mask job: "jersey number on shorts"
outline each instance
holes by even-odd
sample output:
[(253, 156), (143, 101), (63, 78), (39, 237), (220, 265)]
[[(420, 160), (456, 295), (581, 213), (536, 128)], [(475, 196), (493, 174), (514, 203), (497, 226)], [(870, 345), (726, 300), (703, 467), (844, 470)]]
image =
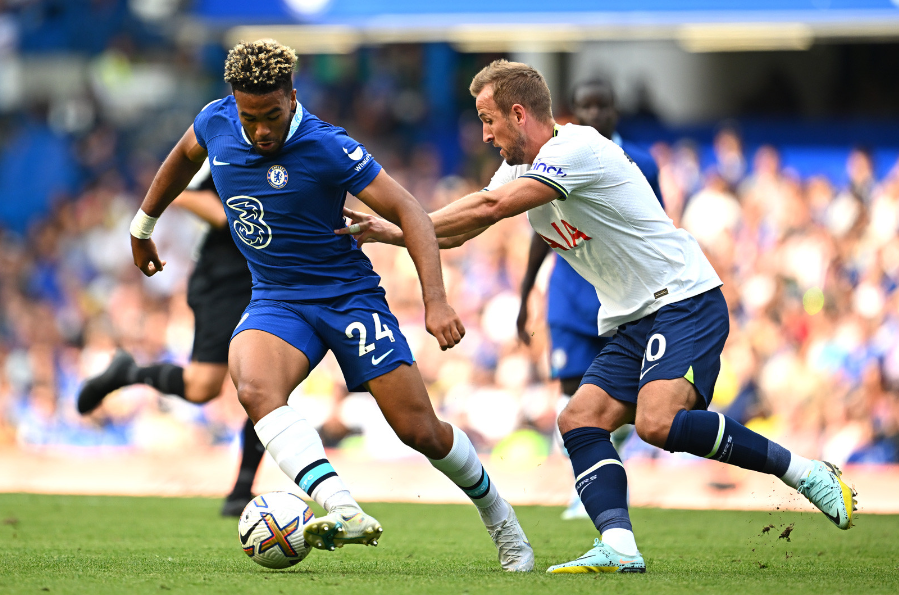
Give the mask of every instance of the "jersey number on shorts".
[[(641, 367), (640, 380), (642, 380), (643, 376), (658, 364), (654, 364), (646, 368), (646, 361), (653, 362), (660, 359), (664, 354), (666, 350), (666, 340), (664, 336), (660, 334), (655, 334), (650, 337), (644, 356), (643, 364)], [(658, 345), (654, 354), (654, 342)]]
[[(345, 333), (347, 337), (352, 339), (357, 330), (359, 334), (359, 356), (362, 357), (376, 348), (374, 343), (366, 345), (367, 331), (365, 325), (361, 322), (357, 321), (350, 324), (346, 329)], [(395, 341), (392, 331), (386, 325), (382, 325), (378, 313), (372, 313), (375, 330), (375, 339), (376, 341), (386, 337), (390, 339), (391, 343)]]

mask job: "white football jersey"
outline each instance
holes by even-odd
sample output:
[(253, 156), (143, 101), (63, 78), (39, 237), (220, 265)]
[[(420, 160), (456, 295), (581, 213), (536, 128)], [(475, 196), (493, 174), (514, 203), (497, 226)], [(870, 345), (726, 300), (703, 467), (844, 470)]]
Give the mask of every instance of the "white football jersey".
[(721, 285), (721, 281), (694, 238), (685, 230), (676, 228), (664, 211), (643, 174), (621, 148), (591, 127), (569, 124), (556, 127), (554, 136), (541, 149), (532, 165), (511, 166), (503, 162), (486, 189), (491, 190), (520, 177), (535, 179), (558, 191), (559, 197), (551, 202), (529, 210), (527, 216), (534, 230), (583, 277), (595, 287), (601, 305), (598, 316), (598, 334), (608, 334), (622, 324), (642, 318), (669, 304), (697, 295)]

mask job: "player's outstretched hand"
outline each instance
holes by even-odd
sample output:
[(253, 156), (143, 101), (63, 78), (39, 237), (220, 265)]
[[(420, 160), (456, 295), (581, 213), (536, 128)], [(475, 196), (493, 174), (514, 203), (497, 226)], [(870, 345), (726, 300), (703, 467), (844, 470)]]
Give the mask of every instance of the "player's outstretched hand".
[(350, 225), (334, 231), (339, 235), (352, 235), (356, 240), (358, 245), (373, 242), (378, 242), (400, 246), (404, 245), (402, 230), (397, 226), (384, 219), (373, 215), (355, 211), (345, 207), (343, 211), (344, 216), (350, 219)]
[(166, 262), (159, 259), (155, 244), (152, 239), (141, 239), (131, 236), (131, 244), (134, 263), (147, 277), (151, 276), (158, 272), (162, 271)]
[(427, 331), (437, 339), (442, 350), (450, 349), (460, 342), (466, 333), (461, 320), (452, 308), (445, 300), (432, 302), (426, 303), (425, 323)]

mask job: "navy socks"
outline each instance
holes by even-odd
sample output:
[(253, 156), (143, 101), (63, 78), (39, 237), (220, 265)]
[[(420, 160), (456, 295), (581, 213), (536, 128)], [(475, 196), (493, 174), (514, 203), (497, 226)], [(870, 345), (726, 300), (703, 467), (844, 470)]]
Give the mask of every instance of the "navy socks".
[(625, 471), (618, 454), (611, 442), (609, 432), (598, 428), (584, 427), (566, 432), (562, 438), (569, 455), (575, 477), (575, 487), (587, 511), (600, 533), (613, 528), (632, 530), (627, 504), (627, 480)]
[(791, 458), (789, 451), (731, 419), (719, 413), (698, 410), (694, 411), (680, 410), (674, 418), (664, 449), (673, 452), (686, 452), (694, 455), (713, 459), (747, 469), (782, 477), (787, 471)]

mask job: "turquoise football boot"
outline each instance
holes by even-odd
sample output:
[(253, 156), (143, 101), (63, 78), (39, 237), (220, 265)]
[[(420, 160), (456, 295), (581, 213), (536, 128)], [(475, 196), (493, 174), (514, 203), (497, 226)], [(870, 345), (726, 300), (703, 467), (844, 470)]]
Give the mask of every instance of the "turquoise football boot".
[(832, 464), (822, 461), (814, 461), (814, 468), (800, 483), (797, 490), (813, 504), (832, 522), (841, 529), (846, 530), (853, 526), (853, 514), (857, 509), (856, 491), (844, 483), (841, 479), (841, 470)]
[(646, 569), (644, 560), (639, 552), (632, 556), (621, 554), (609, 546), (602, 543), (600, 539), (596, 538), (592, 549), (577, 559), (569, 562), (552, 566), (547, 569), (547, 573), (599, 573), (603, 572), (636, 573), (645, 573)]

